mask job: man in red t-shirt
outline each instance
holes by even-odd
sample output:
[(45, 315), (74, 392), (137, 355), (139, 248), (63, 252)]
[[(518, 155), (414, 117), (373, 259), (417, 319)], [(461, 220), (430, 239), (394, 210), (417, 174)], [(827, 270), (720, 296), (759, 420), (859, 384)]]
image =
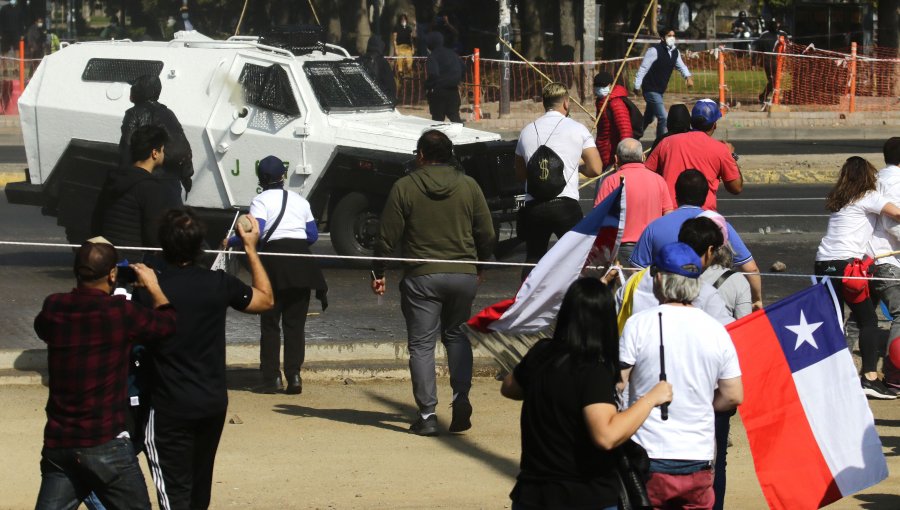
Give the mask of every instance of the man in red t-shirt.
[(666, 183), (662, 177), (643, 166), (643, 149), (640, 141), (630, 138), (625, 138), (617, 145), (615, 161), (618, 166), (617, 172), (605, 178), (600, 186), (594, 205), (598, 204), (616, 189), (625, 178), (626, 184), (626, 218), (618, 258), (622, 262), (628, 261), (636, 243), (646, 226), (654, 220), (672, 211), (675, 207)]
[(594, 86), (596, 111), (598, 115), (607, 95), (610, 96), (607, 106), (599, 120), (597, 127), (596, 145), (600, 154), (604, 169), (614, 163), (614, 159), (619, 142), (627, 138), (633, 138), (633, 133), (630, 114), (628, 108), (623, 99), (628, 96), (627, 90), (621, 85), (613, 85), (613, 76), (607, 72), (601, 72), (594, 77)]
[(721, 117), (721, 112), (717, 103), (708, 99), (702, 99), (694, 105), (691, 115), (691, 131), (664, 138), (651, 154), (646, 163), (647, 168), (661, 174), (669, 186), (670, 195), (674, 196), (674, 186), (679, 175), (686, 169), (694, 168), (703, 173), (709, 185), (709, 192), (703, 205), (703, 209), (716, 211), (716, 195), (720, 178), (726, 190), (733, 194), (739, 194), (743, 188), (743, 179), (737, 162), (738, 158), (731, 143), (715, 140), (712, 136), (716, 129), (716, 123)]

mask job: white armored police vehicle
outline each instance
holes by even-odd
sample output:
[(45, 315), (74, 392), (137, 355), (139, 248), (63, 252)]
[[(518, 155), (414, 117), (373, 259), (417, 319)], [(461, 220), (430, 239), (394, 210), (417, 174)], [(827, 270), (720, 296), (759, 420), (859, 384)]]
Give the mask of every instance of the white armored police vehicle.
[(28, 164), (27, 181), (6, 186), (9, 202), (42, 206), (44, 214), (56, 216), (71, 242), (80, 242), (90, 235), (90, 218), (105, 176), (117, 167), (121, 120), (129, 102), (129, 83), (144, 74), (159, 75), (163, 85), (160, 101), (177, 114), (193, 151), (193, 188), (186, 199), (210, 224), (211, 237), (222, 234), (238, 209), (247, 208), (258, 191), (255, 165), (268, 154), (279, 156), (288, 166), (287, 186), (307, 198), (338, 254), (355, 255), (370, 253), (383, 203), (394, 181), (408, 171), (417, 140), (425, 130), (440, 129), (452, 139), (458, 164), (481, 185), (496, 223), (515, 221), (516, 195), (523, 193), (513, 174), (513, 142), (502, 142), (497, 135), (452, 124), (402, 115), (356, 61), (344, 49), (323, 43), (321, 31), (290, 26), (260, 37), (234, 37), (223, 42), (194, 33), (181, 33), (170, 42), (105, 41), (71, 44), (44, 58), (18, 102)]

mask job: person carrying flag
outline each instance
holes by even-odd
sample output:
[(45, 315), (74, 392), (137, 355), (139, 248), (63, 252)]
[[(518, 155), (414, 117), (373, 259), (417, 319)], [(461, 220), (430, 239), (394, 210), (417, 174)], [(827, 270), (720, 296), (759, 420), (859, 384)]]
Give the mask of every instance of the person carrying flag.
[[(633, 315), (625, 325), (619, 351), (622, 380), (628, 385), (629, 407), (642, 404), (637, 397), (647, 394), (659, 382), (662, 371), (678, 397), (668, 406), (668, 419), (664, 421), (661, 410), (654, 409), (632, 438), (647, 450), (650, 461), (650, 477), (647, 483), (647, 492), (653, 507), (711, 508), (714, 502), (712, 464), (715, 449), (714, 413), (732, 410), (743, 401), (743, 386), (736, 351), (724, 326), (690, 303), (699, 295), (702, 263), (694, 249), (683, 243), (673, 243), (663, 247), (651, 270), (654, 292), (662, 304)], [(665, 367), (661, 366), (661, 342), (665, 347)]]

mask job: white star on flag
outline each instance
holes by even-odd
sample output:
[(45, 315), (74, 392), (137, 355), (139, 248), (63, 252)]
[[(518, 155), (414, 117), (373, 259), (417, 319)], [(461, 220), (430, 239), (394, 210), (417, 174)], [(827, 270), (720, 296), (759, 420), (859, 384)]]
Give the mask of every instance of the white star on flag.
[(813, 334), (824, 322), (807, 323), (804, 313), (801, 309), (800, 316), (800, 323), (797, 325), (785, 325), (785, 327), (797, 335), (795, 350), (797, 350), (804, 343), (808, 343), (814, 348), (819, 349), (813, 335)]

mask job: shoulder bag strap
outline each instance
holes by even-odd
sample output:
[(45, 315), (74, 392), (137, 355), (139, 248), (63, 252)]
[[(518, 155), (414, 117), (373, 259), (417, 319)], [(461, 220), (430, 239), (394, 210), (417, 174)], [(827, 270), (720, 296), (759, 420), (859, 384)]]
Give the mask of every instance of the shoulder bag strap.
[(288, 199), (288, 194), (287, 190), (283, 190), (283, 200), (281, 208), (279, 214), (267, 230), (265, 235), (261, 241), (262, 245), (266, 243), (277, 228), (279, 224), (282, 219), (285, 212)]
[(732, 270), (727, 270), (722, 273), (718, 279), (713, 283), (713, 287), (718, 290), (723, 283), (727, 280), (733, 275), (737, 273)]

